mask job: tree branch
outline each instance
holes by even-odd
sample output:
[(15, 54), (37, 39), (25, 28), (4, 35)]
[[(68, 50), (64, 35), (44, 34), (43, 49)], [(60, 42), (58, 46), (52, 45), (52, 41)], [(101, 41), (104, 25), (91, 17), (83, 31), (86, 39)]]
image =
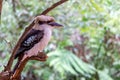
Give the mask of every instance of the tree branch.
[(2, 4), (3, 0), (0, 0), (0, 23), (1, 21), (1, 16), (2, 8)]
[(60, 5), (65, 2), (69, 0), (61, 0), (57, 2), (50, 7), (45, 10), (40, 14), (43, 15), (44, 15), (51, 11), (51, 10), (55, 8), (59, 5)]
[(47, 57), (45, 53), (41, 52), (39, 52), (37, 56), (33, 55), (34, 56), (29, 57), (26, 55), (24, 55), (20, 63), (17, 68), (13, 74), (13, 77), (12, 75), (11, 80), (18, 79), (16, 80), (20, 79), (21, 75), (20, 77), (22, 71), (24, 68), (26, 64), (29, 60), (35, 60), (42, 61), (46, 61)]
[(28, 32), (34, 25), (34, 22), (32, 22), (33, 24), (31, 24), (27, 27), (22, 35), (15, 46), (12, 53), (7, 65), (5, 69), (3, 70), (6, 71), (10, 71), (12, 66), (15, 54), (17, 51), (19, 47), (21, 42), (22, 42), (23, 38), (25, 37)]

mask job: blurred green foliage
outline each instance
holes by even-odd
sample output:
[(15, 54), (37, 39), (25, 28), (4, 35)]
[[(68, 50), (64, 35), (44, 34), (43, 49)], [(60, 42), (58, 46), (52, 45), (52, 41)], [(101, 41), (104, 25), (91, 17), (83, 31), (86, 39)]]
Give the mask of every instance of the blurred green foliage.
[[(23, 74), (25, 80), (120, 80), (120, 1), (118, 0), (69, 0), (69, 1), (59, 6), (50, 12), (48, 15), (55, 17), (55, 20), (60, 23), (64, 25), (64, 29), (54, 30), (53, 35), (49, 44), (46, 48), (45, 51), (48, 55), (49, 57), (47, 61), (45, 62), (30, 61), (25, 68)], [(20, 35), (24, 30), (25, 27), (33, 20), (34, 16), (38, 15), (39, 14), (47, 8), (54, 3), (58, 1), (59, 0), (14, 0), (14, 2), (11, 1), (11, 0), (7, 0), (3, 2), (3, 6), (1, 19), (0, 34), (0, 71), (2, 71), (4, 66), (7, 62), (9, 58), (10, 54)]]

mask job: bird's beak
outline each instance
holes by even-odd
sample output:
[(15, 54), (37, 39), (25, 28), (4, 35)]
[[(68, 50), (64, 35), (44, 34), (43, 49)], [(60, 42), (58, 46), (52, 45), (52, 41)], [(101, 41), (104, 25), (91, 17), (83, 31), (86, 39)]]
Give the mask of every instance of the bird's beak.
[(55, 22), (54, 22), (47, 23), (53, 27), (62, 27), (64, 26), (60, 24)]

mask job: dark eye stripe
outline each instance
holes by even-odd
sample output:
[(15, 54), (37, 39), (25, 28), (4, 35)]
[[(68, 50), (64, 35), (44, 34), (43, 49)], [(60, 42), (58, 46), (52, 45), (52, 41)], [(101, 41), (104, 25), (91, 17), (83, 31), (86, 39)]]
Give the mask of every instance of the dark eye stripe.
[(51, 21), (47, 21), (47, 23), (53, 22)]
[(46, 23), (44, 21), (40, 21), (38, 22), (40, 25)]
[(38, 22), (41, 26), (43, 24), (53, 22), (51, 21), (40, 21)]

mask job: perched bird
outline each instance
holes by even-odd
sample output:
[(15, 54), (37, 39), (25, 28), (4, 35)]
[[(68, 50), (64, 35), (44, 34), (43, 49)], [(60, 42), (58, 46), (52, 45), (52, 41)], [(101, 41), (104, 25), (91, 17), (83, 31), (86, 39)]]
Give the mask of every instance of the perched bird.
[(37, 52), (42, 52), (47, 45), (50, 40), (50, 38), (52, 34), (52, 30), (55, 28), (62, 27), (62, 25), (55, 22), (54, 18), (49, 16), (41, 15), (42, 16), (37, 16), (34, 21), (35, 25), (33, 27), (27, 34), (23, 40), (20, 44), (20, 46), (16, 54), (15, 53), (15, 58), (20, 57), (18, 56), (23, 55), (27, 54), (25, 55), (30, 56), (36, 55), (39, 53)]

